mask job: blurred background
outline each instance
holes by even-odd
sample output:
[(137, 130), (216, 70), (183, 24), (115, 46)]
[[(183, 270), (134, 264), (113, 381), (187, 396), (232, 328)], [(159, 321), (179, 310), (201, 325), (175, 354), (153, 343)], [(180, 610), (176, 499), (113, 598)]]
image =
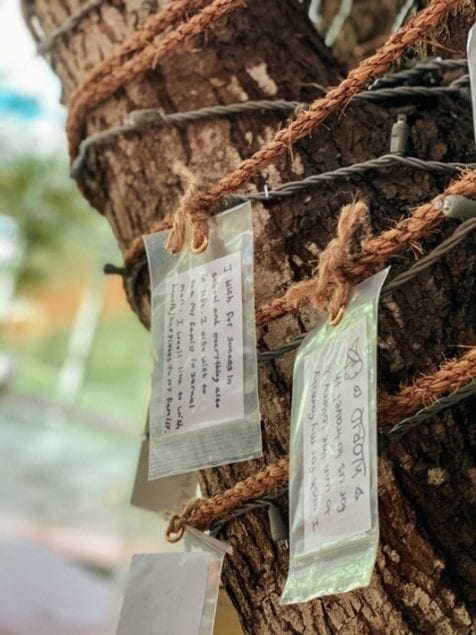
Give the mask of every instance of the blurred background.
[[(164, 522), (155, 514), (129, 506), (129, 502), (147, 409), (152, 358), (149, 336), (127, 305), (120, 278), (101, 273), (104, 262), (122, 263), (107, 222), (83, 201), (69, 175), (64, 130), (65, 113), (60, 104), (60, 85), (45, 61), (37, 54), (32, 40), (23, 23), (18, 0), (0, 0), (0, 635), (107, 635), (115, 632), (131, 555), (137, 552), (160, 552), (171, 547), (163, 540)], [(226, 612), (218, 620), (229, 624)], [(232, 632), (225, 627), (216, 632)]]

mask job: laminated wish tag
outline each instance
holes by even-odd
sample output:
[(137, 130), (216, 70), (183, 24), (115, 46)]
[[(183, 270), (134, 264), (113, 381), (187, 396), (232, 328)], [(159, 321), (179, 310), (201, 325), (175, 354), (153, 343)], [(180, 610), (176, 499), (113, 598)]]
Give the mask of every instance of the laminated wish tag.
[(143, 439), (141, 443), (137, 468), (130, 502), (134, 506), (160, 513), (164, 517), (169, 513), (177, 512), (182, 509), (186, 502), (197, 495), (198, 486), (196, 474), (191, 472), (148, 481), (149, 443), (148, 439)]
[(342, 320), (336, 327), (326, 320), (309, 333), (297, 352), (294, 370), (290, 457), (289, 501), (290, 509), (290, 562), (288, 576), (281, 600), (282, 604), (305, 602), (316, 597), (346, 592), (369, 584), (375, 562), (378, 543), (376, 392), (376, 350), (378, 298), (387, 273), (386, 269), (363, 282), (355, 288)]
[(468, 38), (467, 49), (467, 55), (470, 79), (471, 99), (473, 111), (473, 122), (475, 134), (475, 141), (476, 139), (476, 23), (470, 30)]
[(152, 303), (152, 337), (155, 356), (150, 405), (150, 439), (149, 480), (258, 457), (262, 454), (259, 405), (258, 401), (253, 269), (253, 237), (251, 203), (245, 202), (210, 219), (209, 245), (205, 252), (197, 254), (188, 249), (172, 256), (165, 248), (169, 231), (144, 236), (150, 270)]
[(189, 551), (184, 553), (150, 554), (140, 554), (133, 556), (118, 626), (117, 635), (211, 635), (213, 631), (222, 565), (225, 553), (230, 551), (230, 547), (226, 544), (195, 531), (189, 538)]

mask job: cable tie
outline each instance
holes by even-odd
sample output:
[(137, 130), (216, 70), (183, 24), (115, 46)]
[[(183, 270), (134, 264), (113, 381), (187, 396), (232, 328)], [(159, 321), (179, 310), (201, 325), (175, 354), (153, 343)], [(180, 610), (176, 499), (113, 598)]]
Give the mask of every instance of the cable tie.
[(396, 121), (393, 125), (391, 130), (390, 147), (390, 153), (402, 156), (406, 154), (408, 145), (409, 133), (409, 127), (407, 122), (407, 118), (405, 114), (399, 114)]

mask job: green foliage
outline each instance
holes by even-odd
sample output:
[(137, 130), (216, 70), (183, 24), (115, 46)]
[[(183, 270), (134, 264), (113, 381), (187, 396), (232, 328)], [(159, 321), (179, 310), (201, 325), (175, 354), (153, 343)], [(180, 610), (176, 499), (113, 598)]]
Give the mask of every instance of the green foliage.
[[(148, 334), (133, 315), (127, 313), (102, 320), (99, 324), (93, 348), (87, 362), (84, 381), (75, 404), (85, 409), (131, 425), (131, 429), (140, 434), (144, 425), (146, 406), (150, 390), (150, 375), (152, 368), (152, 356)], [(14, 354), (17, 368), (15, 387), (20, 393), (33, 394), (55, 397), (60, 369), (65, 359), (70, 332), (70, 327), (59, 329), (47, 337), (27, 342), (29, 346), (20, 345), (15, 347), (3, 339), (0, 330), (0, 350), (4, 348)]]
[[(77, 301), (79, 306), (81, 294), (106, 261), (121, 262), (121, 257), (106, 219), (88, 206), (69, 177), (66, 161), (42, 156), (14, 156), (7, 150), (0, 160), (0, 212), (13, 217), (18, 221), (25, 246), (23, 263), (18, 282), (24, 298), (48, 297), (53, 293), (61, 294), (64, 289), (77, 290)], [(103, 314), (98, 326), (92, 350), (86, 363), (84, 381), (76, 400), (77, 406), (123, 422), (134, 423), (138, 436), (143, 428), (150, 381), (151, 355), (148, 335), (133, 315), (126, 313)], [(0, 333), (0, 349), (10, 353), (16, 360), (15, 389), (21, 393), (45, 396), (53, 400), (57, 398), (58, 379), (61, 368), (67, 357), (73, 323), (66, 324), (59, 314), (48, 328), (42, 327), (42, 336), (16, 340)], [(42, 281), (42, 291), (38, 292), (38, 281)], [(0, 138), (0, 150), (6, 150)]]
[(20, 281), (36, 281), (46, 275), (51, 268), (51, 256), (72, 243), (84, 244), (85, 235), (88, 235), (88, 248), (98, 251), (109, 237), (106, 227), (98, 225), (96, 215), (80, 195), (74, 183), (69, 179), (66, 162), (51, 158), (28, 156), (15, 158), (7, 163), (0, 163), (0, 212), (10, 215), (18, 221), (23, 238), (26, 244), (26, 257), (20, 275)]

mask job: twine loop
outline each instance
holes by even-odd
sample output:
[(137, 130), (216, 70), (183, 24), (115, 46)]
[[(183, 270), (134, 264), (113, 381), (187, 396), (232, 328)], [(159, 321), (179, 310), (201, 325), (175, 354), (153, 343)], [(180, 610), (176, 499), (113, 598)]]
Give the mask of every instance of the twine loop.
[(185, 530), (185, 524), (182, 519), (180, 515), (174, 514), (170, 519), (169, 524), (166, 531), (166, 538), (170, 543), (174, 543), (179, 542), (182, 538), (184, 534)]
[(187, 525), (191, 525), (197, 529), (205, 530), (212, 519), (210, 515), (211, 509), (207, 506), (208, 500), (203, 498), (189, 500), (185, 505), (182, 514), (175, 514), (170, 518), (168, 526), (166, 530), (166, 538), (169, 542), (174, 543), (179, 542), (182, 538), (185, 532)]
[(182, 199), (180, 206), (175, 213), (171, 231), (166, 244), (166, 249), (173, 254), (180, 252), (184, 247), (187, 241), (187, 220), (191, 230), (191, 239), (190, 243), (191, 251), (195, 254), (203, 253), (207, 249), (209, 238), (209, 215), (196, 206), (196, 202), (202, 198), (205, 185), (199, 185), (195, 182), (191, 182), (188, 190)]
[[(166, 538), (169, 542), (174, 543), (179, 542), (182, 538), (185, 532), (187, 525), (191, 525), (197, 529), (203, 530), (207, 528), (211, 509), (207, 506), (208, 500), (203, 498), (192, 499), (186, 503), (181, 514), (175, 514), (170, 518), (168, 526), (166, 530)], [(206, 512), (208, 508), (208, 515)]]
[(356, 201), (343, 207), (338, 221), (336, 237), (331, 240), (319, 257), (318, 272), (315, 278), (311, 279), (311, 284), (301, 284), (291, 288), (287, 295), (287, 301), (295, 307), (310, 302), (315, 308), (325, 310), (329, 316), (330, 324), (335, 327), (342, 319), (345, 307), (349, 299), (355, 280), (353, 273), (353, 268), (357, 254), (360, 250), (363, 240), (368, 238), (369, 230), (369, 210), (367, 204), (362, 201)]

